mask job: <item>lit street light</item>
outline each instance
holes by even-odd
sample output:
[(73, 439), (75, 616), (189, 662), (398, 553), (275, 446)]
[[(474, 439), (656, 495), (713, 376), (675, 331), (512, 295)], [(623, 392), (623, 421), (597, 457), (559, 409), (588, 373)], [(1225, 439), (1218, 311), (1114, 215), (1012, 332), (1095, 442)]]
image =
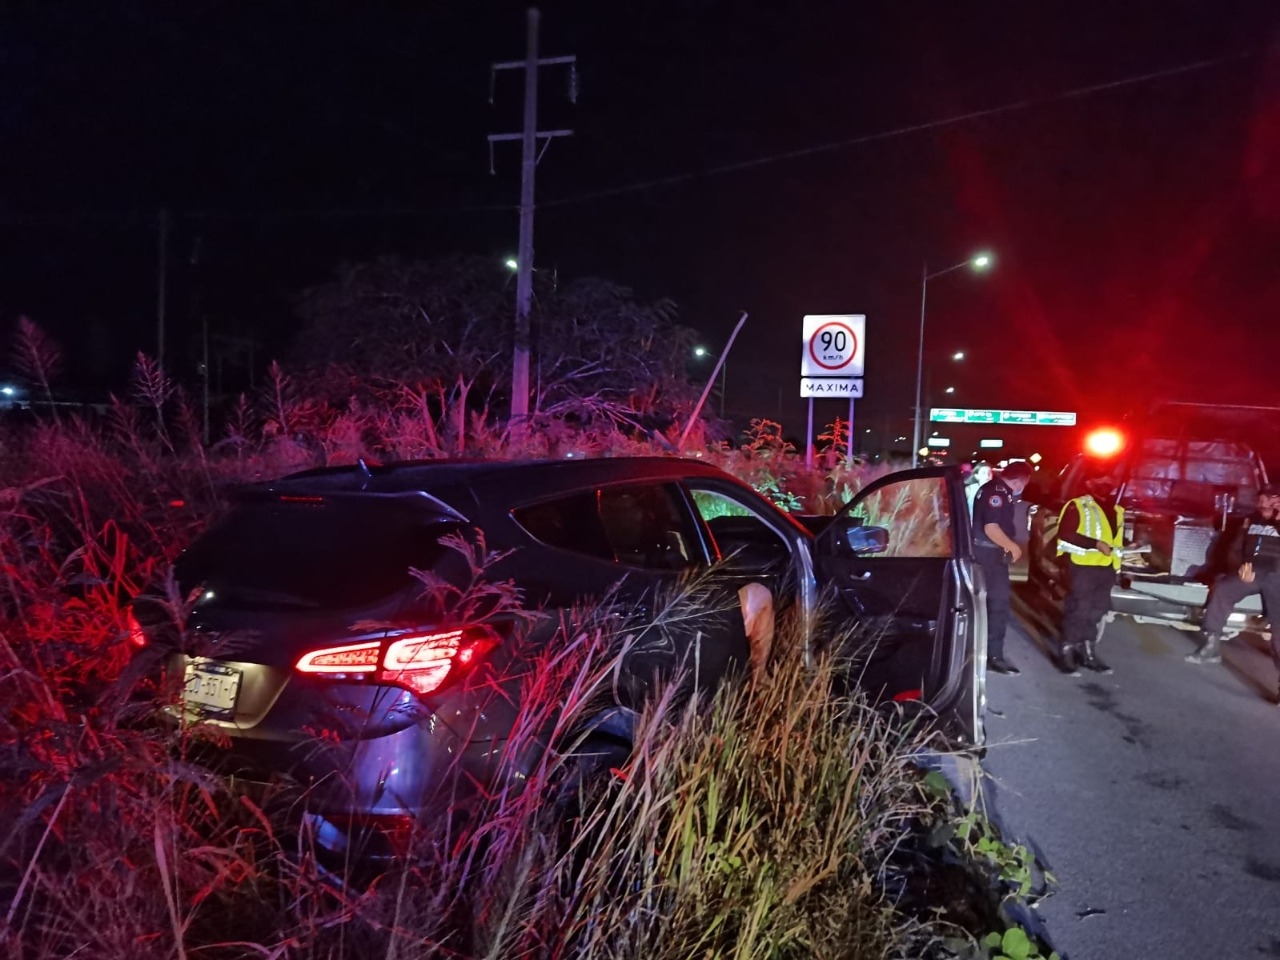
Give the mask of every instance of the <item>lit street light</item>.
[[(923, 398), (920, 406), (925, 410), (931, 409), (934, 394), (932, 385), (935, 381), (941, 361), (926, 364), (924, 376)], [(967, 355), (964, 350), (955, 350), (947, 359), (953, 363), (962, 363)], [(948, 395), (953, 395), (957, 392), (955, 386), (948, 386), (942, 391)]]
[(513, 271), (518, 270), (518, 261), (514, 258), (508, 258), (504, 261), (504, 265), (509, 269)]
[[(724, 411), (727, 373), (727, 357), (725, 362), (721, 364), (720, 371), (720, 394), (719, 415), (722, 420), (724, 417)], [(710, 355), (710, 351), (704, 346), (698, 345), (693, 348), (694, 356), (700, 359), (704, 358)]]
[[(922, 270), (921, 305), (918, 345), (914, 418), (912, 466), (917, 466), (921, 447), (922, 407), (923, 398), (924, 350), (927, 292), (928, 281), (970, 265), (976, 270), (983, 270), (991, 264), (993, 258), (988, 254), (980, 254), (945, 269), (930, 273), (926, 262)], [(963, 355), (961, 351), (953, 359), (962, 359)]]

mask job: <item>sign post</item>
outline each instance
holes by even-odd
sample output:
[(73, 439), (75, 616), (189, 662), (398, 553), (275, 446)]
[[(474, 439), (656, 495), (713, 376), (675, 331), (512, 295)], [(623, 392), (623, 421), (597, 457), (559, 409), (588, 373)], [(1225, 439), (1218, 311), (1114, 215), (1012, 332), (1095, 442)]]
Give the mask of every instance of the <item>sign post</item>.
[(854, 424), (855, 398), (850, 395), (849, 406), (848, 428), (847, 445), (847, 453), (846, 464), (852, 464), (854, 447)]
[(814, 422), (814, 398), (810, 395), (808, 403), (808, 414), (806, 440), (806, 444), (805, 465), (807, 470), (811, 470), (813, 465), (813, 444)]

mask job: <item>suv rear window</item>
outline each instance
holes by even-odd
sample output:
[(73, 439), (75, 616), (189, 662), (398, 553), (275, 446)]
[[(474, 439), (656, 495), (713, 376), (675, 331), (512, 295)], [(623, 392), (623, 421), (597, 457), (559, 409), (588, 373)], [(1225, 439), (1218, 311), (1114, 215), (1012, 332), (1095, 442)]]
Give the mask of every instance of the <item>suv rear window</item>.
[(201, 584), (238, 608), (282, 608), (343, 609), (368, 604), (392, 595), (414, 582), (408, 568), (431, 569), (447, 550), (438, 539), (456, 527), (437, 522), (440, 515), (404, 501), (336, 498), (311, 502), (280, 500), (246, 501), (236, 506), (181, 556), (174, 568), (180, 588), (186, 592)]

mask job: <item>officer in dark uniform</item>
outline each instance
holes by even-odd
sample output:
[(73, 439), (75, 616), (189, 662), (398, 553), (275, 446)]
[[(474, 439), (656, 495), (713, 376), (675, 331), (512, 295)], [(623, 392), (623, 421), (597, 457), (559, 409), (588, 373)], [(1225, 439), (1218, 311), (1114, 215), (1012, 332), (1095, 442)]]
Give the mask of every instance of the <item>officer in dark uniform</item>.
[(1003, 674), (1017, 674), (1020, 670), (1004, 656), (1005, 635), (1010, 619), (1010, 595), (1009, 564), (1019, 561), (1023, 551), (1016, 541), (1016, 528), (1014, 518), (1015, 502), (1033, 475), (1031, 468), (1025, 461), (1012, 461), (996, 477), (979, 488), (974, 498), (973, 515), (974, 555), (983, 572), (987, 598), (988, 652), (987, 665), (990, 670)]

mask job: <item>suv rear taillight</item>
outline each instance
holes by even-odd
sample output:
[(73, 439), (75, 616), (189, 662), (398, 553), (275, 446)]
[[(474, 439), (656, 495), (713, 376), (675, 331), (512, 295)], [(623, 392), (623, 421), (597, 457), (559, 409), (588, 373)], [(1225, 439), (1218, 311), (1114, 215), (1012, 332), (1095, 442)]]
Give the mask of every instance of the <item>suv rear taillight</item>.
[(319, 674), (331, 674), (372, 673), (377, 669), (380, 659), (381, 643), (377, 641), (325, 648), (305, 654), (295, 666), (299, 672)]
[(482, 628), (461, 628), (453, 630), (396, 635), (384, 641), (374, 641), (323, 648), (308, 653), (299, 659), (295, 667), (298, 672), (336, 679), (352, 679), (363, 676), (404, 687), (420, 695), (428, 694), (440, 688), (449, 677), (469, 668), (497, 644), (490, 630)]
[(145, 632), (133, 612), (129, 609), (126, 618), (127, 639), (130, 645), (137, 649), (140, 649), (146, 646), (148, 641)]

